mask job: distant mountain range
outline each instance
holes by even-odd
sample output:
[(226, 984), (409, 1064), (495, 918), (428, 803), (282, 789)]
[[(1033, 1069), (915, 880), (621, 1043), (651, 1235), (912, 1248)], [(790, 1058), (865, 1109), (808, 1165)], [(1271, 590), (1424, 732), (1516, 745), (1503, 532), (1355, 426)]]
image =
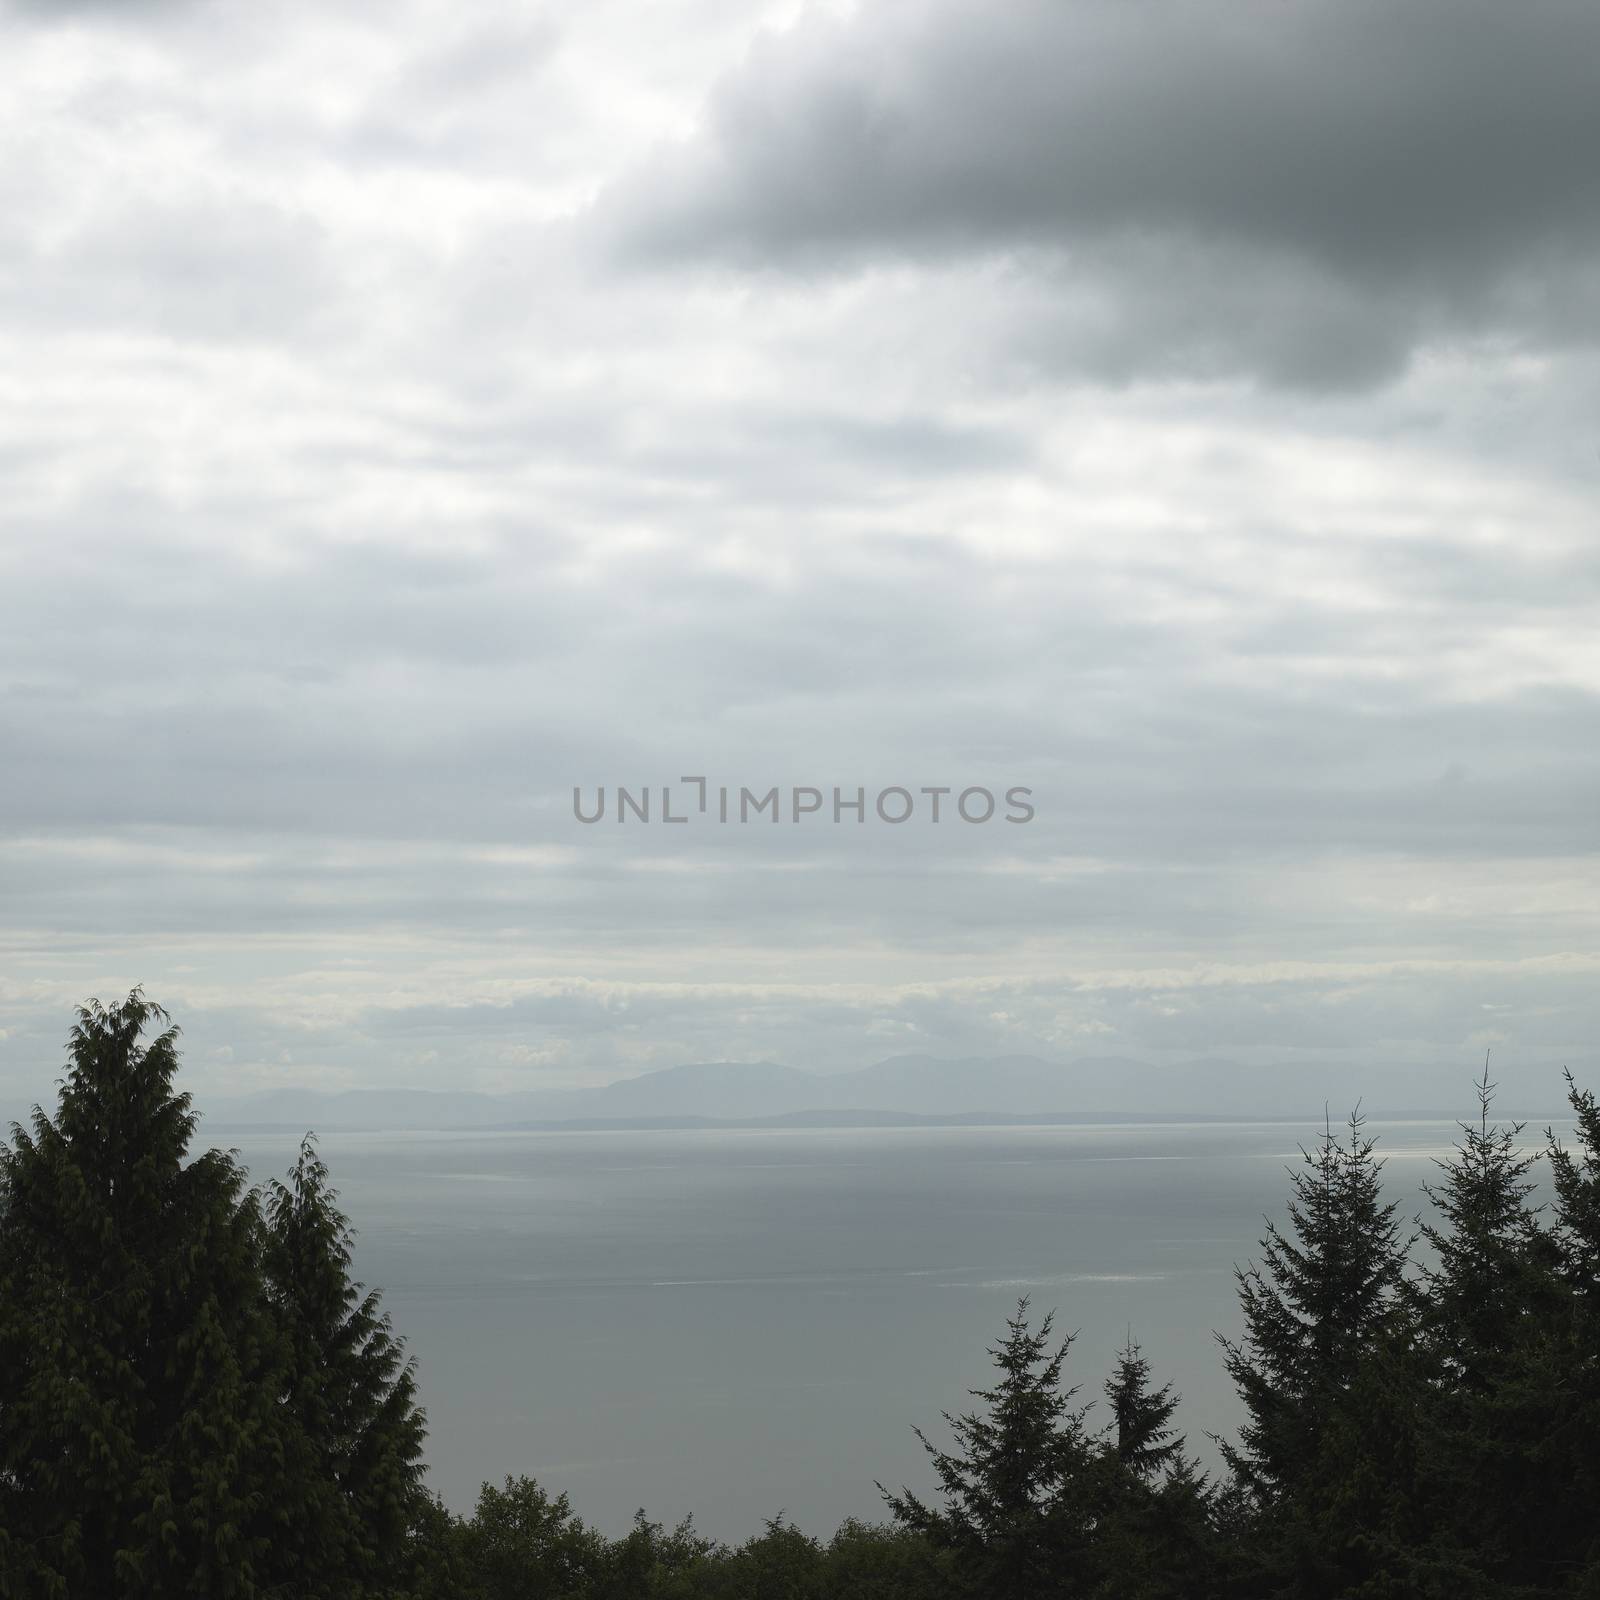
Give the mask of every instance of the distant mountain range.
[[(328, 1129), (440, 1129), (565, 1125), (637, 1126), (703, 1124), (875, 1125), (946, 1121), (1230, 1117), (1320, 1119), (1327, 1101), (1337, 1121), (1359, 1097), (1374, 1115), (1466, 1115), (1473, 1106), (1470, 1065), (1356, 1072), (1345, 1066), (1321, 1074), (1206, 1058), (1159, 1066), (1113, 1055), (1053, 1063), (1033, 1056), (965, 1058), (903, 1055), (843, 1073), (816, 1072), (769, 1062), (687, 1064), (587, 1089), (490, 1094), (444, 1090), (382, 1089), (333, 1092), (288, 1088), (235, 1097), (206, 1097), (202, 1106), (208, 1123)], [(1503, 1097), (1507, 1113), (1559, 1115), (1562, 1100), (1559, 1073), (1554, 1069), (1525, 1094)]]

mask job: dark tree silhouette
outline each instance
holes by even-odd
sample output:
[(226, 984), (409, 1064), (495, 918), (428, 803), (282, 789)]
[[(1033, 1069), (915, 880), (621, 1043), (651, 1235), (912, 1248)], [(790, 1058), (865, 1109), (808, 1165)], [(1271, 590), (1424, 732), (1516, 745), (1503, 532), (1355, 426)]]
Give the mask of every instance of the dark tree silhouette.
[(1495, 1370), (1519, 1343), (1519, 1325), (1535, 1312), (1549, 1262), (1528, 1200), (1536, 1186), (1527, 1177), (1538, 1158), (1537, 1152), (1521, 1153), (1517, 1142), (1525, 1124), (1496, 1125), (1489, 1120), (1495, 1087), (1489, 1080), (1487, 1066), (1476, 1088), (1480, 1107), (1478, 1121), (1460, 1123), (1461, 1140), (1453, 1155), (1436, 1163), (1444, 1177), (1425, 1189), (1439, 1219), (1424, 1225), (1423, 1234), (1435, 1253), (1436, 1263), (1424, 1268), (1428, 1325), (1436, 1352), (1456, 1384), (1481, 1388), (1492, 1382)]
[(1222, 1340), (1226, 1364), (1248, 1411), (1238, 1443), (1223, 1450), (1243, 1487), (1265, 1504), (1290, 1487), (1316, 1457), (1316, 1436), (1326, 1411), (1350, 1385), (1398, 1290), (1409, 1244), (1396, 1217), (1397, 1205), (1382, 1200), (1380, 1162), (1359, 1110), (1351, 1115), (1343, 1143), (1328, 1127), (1316, 1149), (1302, 1152), (1304, 1166), (1292, 1173), (1287, 1232), (1270, 1222), (1261, 1243), (1263, 1261), (1236, 1273), (1246, 1330), (1243, 1342)]
[(120, 1005), (83, 1007), (69, 1039), (70, 1067), (54, 1118), (35, 1108), (31, 1132), (14, 1126), (11, 1148), (0, 1155), (0, 1514), (11, 1593), (85, 1597), (202, 1593), (223, 1600), (264, 1592), (280, 1574), (276, 1542), (292, 1499), (282, 1475), (289, 1420), (278, 1403), (281, 1349), (276, 1327), (263, 1313), (258, 1270), (259, 1214), (233, 1156), (213, 1149), (186, 1161), (196, 1121), (187, 1095), (173, 1091), (177, 1035), (163, 1011), (136, 990)]
[(408, 1531), (419, 1513), (425, 1419), (417, 1403), (415, 1375), (375, 1291), (366, 1292), (350, 1276), (352, 1234), (311, 1135), (306, 1136), (287, 1182), (274, 1180), (267, 1191), (265, 1269), (269, 1295), (287, 1337), (286, 1393), (310, 1452), (309, 1476), (333, 1491), (303, 1517), (295, 1532), (315, 1555), (313, 1569), (337, 1574), (342, 1583), (392, 1586), (406, 1571)]
[(1151, 1368), (1131, 1335), (1117, 1358), (1117, 1365), (1105, 1387), (1112, 1414), (1116, 1452), (1121, 1462), (1138, 1476), (1148, 1478), (1180, 1464), (1185, 1441), (1171, 1424), (1179, 1402), (1169, 1383), (1154, 1391), (1150, 1386)]
[[(1426, 1189), (1438, 1217), (1423, 1230), (1435, 1258), (1422, 1269), (1416, 1311), (1419, 1345), (1427, 1366), (1421, 1475), (1430, 1544), (1457, 1570), (1538, 1592), (1556, 1592), (1571, 1563), (1570, 1454), (1563, 1446), (1585, 1364), (1570, 1295), (1562, 1284), (1556, 1238), (1539, 1226), (1531, 1174), (1539, 1153), (1520, 1148), (1523, 1123), (1495, 1124), (1490, 1116), (1494, 1093), (1486, 1068), (1476, 1088), (1480, 1115), (1463, 1124), (1456, 1151), (1438, 1164), (1443, 1178)], [(1592, 1538), (1592, 1510), (1581, 1512), (1586, 1539)]]
[(940, 1450), (917, 1429), (940, 1483), (942, 1505), (930, 1507), (907, 1488), (895, 1495), (879, 1486), (897, 1521), (951, 1552), (957, 1575), (970, 1592), (1002, 1600), (1075, 1593), (1091, 1571), (1091, 1533), (1104, 1492), (1104, 1477), (1083, 1422), (1088, 1408), (1073, 1406), (1076, 1389), (1062, 1389), (1062, 1371), (1073, 1340), (1069, 1335), (1052, 1352), (1053, 1312), (1034, 1330), (1029, 1325), (1026, 1298), (1008, 1321), (1006, 1337), (989, 1351), (1000, 1376), (993, 1388), (971, 1391), (982, 1408), (959, 1416), (943, 1414), (955, 1438), (954, 1450)]
[(1600, 1316), (1600, 1107), (1592, 1091), (1578, 1089), (1570, 1071), (1565, 1075), (1569, 1103), (1574, 1114), (1577, 1151), (1566, 1150), (1550, 1129), (1545, 1133), (1555, 1195), (1556, 1235), (1562, 1273), (1572, 1291), (1589, 1310)]

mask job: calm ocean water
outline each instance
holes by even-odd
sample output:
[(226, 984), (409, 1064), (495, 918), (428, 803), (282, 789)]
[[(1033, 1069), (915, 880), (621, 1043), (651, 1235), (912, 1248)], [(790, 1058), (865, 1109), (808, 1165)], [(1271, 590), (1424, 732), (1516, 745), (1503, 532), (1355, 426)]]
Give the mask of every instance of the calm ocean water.
[[(638, 1506), (669, 1522), (691, 1511), (703, 1531), (739, 1539), (779, 1510), (820, 1534), (847, 1516), (880, 1514), (874, 1482), (928, 1484), (912, 1423), (941, 1438), (940, 1409), (962, 1409), (965, 1390), (988, 1379), (985, 1351), (1021, 1294), (1078, 1336), (1067, 1371), (1094, 1396), (1129, 1329), (1185, 1398), (1181, 1420), (1204, 1455), (1206, 1431), (1231, 1431), (1238, 1415), (1211, 1334), (1238, 1331), (1232, 1267), (1253, 1255), (1264, 1214), (1282, 1215), (1286, 1165), (1318, 1130), (1294, 1124), (1207, 1124), (988, 1129), (327, 1134), (321, 1148), (358, 1232), (357, 1271), (377, 1287), (416, 1360), (430, 1421), (430, 1480), (452, 1506), (469, 1507), (481, 1480), (528, 1472), (608, 1531), (619, 1531)], [(1416, 1122), (1376, 1126), (1392, 1193), (1411, 1212), (1453, 1125)], [(289, 1166), (295, 1141), (259, 1130), (204, 1128), (207, 1141), (238, 1145), (257, 1180)]]

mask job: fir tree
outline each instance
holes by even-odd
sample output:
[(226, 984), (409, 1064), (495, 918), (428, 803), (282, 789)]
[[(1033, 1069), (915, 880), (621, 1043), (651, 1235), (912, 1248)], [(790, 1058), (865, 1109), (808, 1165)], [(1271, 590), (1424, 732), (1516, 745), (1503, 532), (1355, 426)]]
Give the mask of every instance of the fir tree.
[(1424, 1271), (1418, 1321), (1432, 1384), (1421, 1468), (1428, 1511), (1428, 1545), (1451, 1563), (1507, 1590), (1552, 1593), (1572, 1567), (1575, 1528), (1580, 1549), (1592, 1541), (1592, 1502), (1573, 1502), (1571, 1424), (1579, 1410), (1583, 1365), (1562, 1284), (1557, 1242), (1538, 1226), (1530, 1172), (1538, 1156), (1519, 1147), (1523, 1123), (1496, 1125), (1489, 1120), (1494, 1091), (1486, 1069), (1478, 1085), (1479, 1119), (1462, 1125), (1458, 1149), (1439, 1165), (1444, 1178), (1426, 1189), (1438, 1217), (1423, 1230), (1436, 1258)]
[(1480, 1113), (1476, 1123), (1460, 1123), (1461, 1140), (1453, 1156), (1438, 1162), (1443, 1181), (1424, 1187), (1439, 1219), (1424, 1225), (1423, 1233), (1438, 1259), (1423, 1272), (1428, 1291), (1428, 1322), (1437, 1350), (1455, 1382), (1480, 1388), (1492, 1381), (1493, 1372), (1517, 1342), (1518, 1326), (1534, 1308), (1536, 1282), (1542, 1277), (1542, 1249), (1529, 1199), (1536, 1186), (1526, 1176), (1537, 1160), (1537, 1153), (1521, 1153), (1517, 1142), (1525, 1124), (1491, 1125), (1489, 1114), (1496, 1088), (1485, 1074), (1476, 1087)]
[(1172, 1425), (1179, 1401), (1170, 1384), (1152, 1389), (1150, 1364), (1130, 1334), (1105, 1389), (1112, 1416), (1106, 1446), (1114, 1466), (1109, 1508), (1095, 1528), (1099, 1559), (1119, 1600), (1199, 1600), (1220, 1590), (1220, 1562), (1213, 1532), (1211, 1494), (1205, 1478), (1184, 1454), (1184, 1439)]
[(1269, 1224), (1261, 1264), (1238, 1273), (1247, 1334), (1241, 1344), (1223, 1341), (1227, 1369), (1239, 1388), (1247, 1413), (1238, 1445), (1222, 1445), (1235, 1479), (1231, 1520), (1253, 1589), (1309, 1597), (1353, 1594), (1371, 1580), (1384, 1581), (1384, 1552), (1372, 1542), (1369, 1520), (1381, 1529), (1392, 1519), (1352, 1448), (1374, 1413), (1373, 1374), (1403, 1312), (1403, 1271), (1410, 1243), (1396, 1218), (1397, 1206), (1382, 1199), (1381, 1164), (1357, 1110), (1341, 1140), (1330, 1127), (1294, 1173), (1287, 1231)]
[(1287, 1232), (1269, 1222), (1262, 1244), (1262, 1263), (1237, 1272), (1245, 1329), (1243, 1342), (1221, 1340), (1227, 1366), (1248, 1412), (1237, 1446), (1224, 1444), (1224, 1454), (1245, 1492), (1260, 1505), (1269, 1505), (1312, 1469), (1317, 1455), (1317, 1435), (1326, 1412), (1350, 1388), (1364, 1354), (1373, 1346), (1399, 1288), (1409, 1242), (1396, 1218), (1397, 1205), (1382, 1201), (1380, 1162), (1359, 1110), (1350, 1116), (1344, 1143), (1328, 1127), (1314, 1151), (1302, 1150), (1303, 1167), (1292, 1173)]
[(1576, 1123), (1577, 1153), (1568, 1150), (1547, 1130), (1547, 1150), (1555, 1195), (1556, 1238), (1561, 1254), (1561, 1270), (1572, 1291), (1589, 1311), (1600, 1317), (1600, 1107), (1592, 1090), (1579, 1090), (1570, 1072), (1566, 1074), (1567, 1095)]
[(1105, 1478), (1083, 1425), (1088, 1407), (1074, 1407), (1075, 1389), (1061, 1389), (1061, 1377), (1072, 1339), (1070, 1335), (1052, 1352), (1053, 1312), (1034, 1331), (1029, 1325), (1026, 1298), (1007, 1322), (1007, 1336), (989, 1352), (1000, 1376), (993, 1388), (971, 1391), (983, 1409), (956, 1416), (943, 1414), (957, 1442), (955, 1451), (940, 1450), (916, 1429), (938, 1477), (944, 1504), (931, 1507), (905, 1488), (896, 1496), (878, 1485), (898, 1522), (951, 1552), (956, 1573), (969, 1592), (1000, 1600), (1022, 1600), (1079, 1592), (1093, 1568), (1092, 1529), (1105, 1497)]
[(1116, 1368), (1105, 1387), (1113, 1418), (1116, 1452), (1121, 1462), (1140, 1478), (1148, 1478), (1181, 1464), (1184, 1440), (1170, 1424), (1179, 1403), (1169, 1383), (1158, 1390), (1150, 1389), (1150, 1365), (1131, 1336), (1118, 1356)]
[(392, 1584), (404, 1571), (409, 1529), (421, 1512), (421, 1453), (426, 1421), (417, 1403), (415, 1375), (375, 1291), (366, 1292), (350, 1278), (352, 1233), (309, 1134), (287, 1179), (270, 1184), (267, 1206), (266, 1272), (270, 1293), (287, 1336), (286, 1394), (310, 1452), (309, 1481), (333, 1491), (306, 1508), (297, 1534), (308, 1553), (308, 1569), (323, 1582), (337, 1576), (341, 1594), (357, 1592), (360, 1585)]
[(186, 1161), (195, 1122), (188, 1096), (174, 1092), (176, 1029), (145, 1035), (169, 1017), (136, 990), (121, 1005), (83, 1007), (69, 1041), (71, 1065), (54, 1118), (35, 1108), (31, 1131), (13, 1127), (12, 1147), (0, 1154), (0, 1477), (11, 1592), (105, 1600), (112, 1596), (201, 1594), (223, 1600), (262, 1593), (276, 1576), (274, 1538), (286, 1499), (282, 1470), (286, 1427), (278, 1402), (278, 1340), (259, 1293), (259, 1214), (233, 1156), (213, 1149)]
[(1600, 1596), (1600, 1520), (1593, 1517), (1592, 1508), (1600, 1503), (1600, 1108), (1592, 1091), (1578, 1089), (1569, 1071), (1566, 1075), (1567, 1095), (1574, 1115), (1577, 1151), (1569, 1151), (1547, 1130), (1547, 1145), (1553, 1180), (1557, 1270), (1566, 1289), (1565, 1344), (1561, 1363), (1571, 1400), (1550, 1430), (1548, 1445), (1573, 1537), (1565, 1541), (1565, 1553), (1575, 1569), (1574, 1590)]

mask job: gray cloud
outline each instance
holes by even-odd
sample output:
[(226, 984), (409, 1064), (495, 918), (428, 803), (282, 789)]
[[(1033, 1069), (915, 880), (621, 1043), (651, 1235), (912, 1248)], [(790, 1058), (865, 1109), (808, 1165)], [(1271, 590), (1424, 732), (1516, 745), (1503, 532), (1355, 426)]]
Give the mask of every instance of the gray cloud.
[(32, 260), (17, 252), (0, 269), (0, 310), (13, 319), (82, 331), (94, 327), (149, 326), (176, 338), (217, 342), (298, 340), (337, 317), (342, 288), (325, 253), (320, 230), (306, 218), (269, 205), (249, 205), (213, 197), (189, 202), (108, 206), (80, 228), (37, 248)]
[[(1490, 171), (1481, 218), (1439, 168), (1441, 235), (1356, 183), (1356, 157), (1308, 138), (1321, 116), (1349, 143), (1412, 135), (1430, 150), (1485, 75), (1482, 16), (1421, 75), (1423, 27), (1361, 76), (1370, 10), (1283, 5), (1237, 26), (1172, 8), (1160, 38), (1122, 9), (958, 11), (880, 6), (747, 48), (760, 13), (726, 0), (653, 11), (610, 1), (558, 19), (408, 0), (377, 31), (357, 8), (196, 6), (91, 51), (71, 28), (12, 27), (0, 68), (0, 1082), (37, 1096), (74, 1002), (143, 980), (183, 1016), (200, 1085), (398, 1082), (534, 1088), (711, 1056), (850, 1066), (896, 1051), (1235, 1054), (1330, 1063), (1447, 1061), (1493, 1032), (1515, 1071), (1593, 1038), (1600, 588), (1593, 533), (1600, 361), (1552, 347), (1588, 271), (1550, 215), (1565, 192), (1575, 239), (1589, 216), (1570, 160), (1512, 216)], [(631, 831), (572, 822), (572, 785), (659, 784), (693, 771), (736, 784), (1029, 783), (1040, 811), (1028, 829)], [(1574, 12), (1542, 8), (1517, 52), (1551, 117), (1584, 65)], [(1222, 83), (1248, 59), (1300, 139), (1261, 149), (1267, 111)], [(647, 262), (710, 261), (709, 270), (620, 272), (595, 254), (597, 221)], [(1346, 227), (1284, 190), (1274, 162), (1347, 196)], [(1209, 173), (1200, 134), (1234, 104), (1250, 126)], [(1088, 143), (1090, 111), (1128, 144), (1125, 172)], [(698, 124), (705, 133), (657, 170), (645, 157)], [(1039, 158), (1071, 125), (1080, 135), (1063, 172)], [(1330, 73), (1293, 96), (1313, 40)], [(1417, 77), (1411, 122), (1394, 109), (1405, 72)]]
[(1600, 178), (1587, 154), (1600, 134), (1600, 17), (1580, 0), (1539, 0), (1524, 9), (1431, 0), (1399, 10), (1372, 0), (1305, 0), (1223, 16), (1188, 0), (1133, 7), (1083, 0), (1065, 6), (1030, 0), (996, 9), (954, 4), (867, 7), (844, 21), (808, 20), (769, 40), (717, 92), (703, 133), (618, 189), (600, 214), (629, 254), (814, 272), (897, 258), (932, 261), (972, 254), (1030, 256), (1064, 309), (1033, 328), (1042, 352), (1094, 375), (1248, 375), (1309, 388), (1363, 385), (1393, 375), (1418, 346), (1495, 335), (1555, 344), (1591, 337), (1597, 293), (1592, 263), (1600, 233)]

